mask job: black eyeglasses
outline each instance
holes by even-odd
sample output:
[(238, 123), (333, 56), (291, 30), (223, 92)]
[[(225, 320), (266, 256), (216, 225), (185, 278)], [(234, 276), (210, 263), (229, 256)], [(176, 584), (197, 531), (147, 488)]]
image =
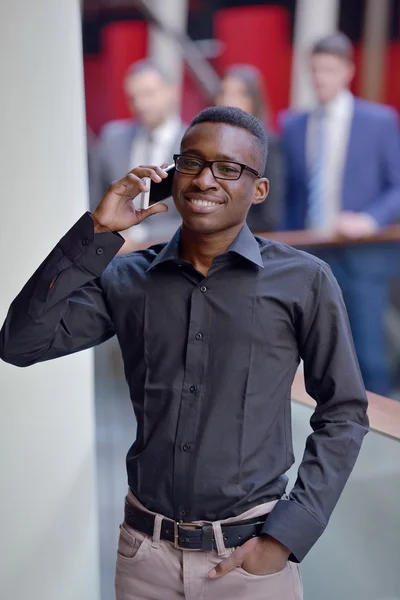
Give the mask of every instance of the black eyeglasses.
[(176, 169), (179, 173), (196, 176), (200, 174), (205, 167), (209, 167), (211, 170), (213, 175), (216, 179), (231, 180), (238, 180), (245, 169), (257, 177), (261, 177), (261, 174), (247, 165), (235, 162), (223, 160), (208, 161), (200, 159), (196, 157), (175, 154), (173, 157)]

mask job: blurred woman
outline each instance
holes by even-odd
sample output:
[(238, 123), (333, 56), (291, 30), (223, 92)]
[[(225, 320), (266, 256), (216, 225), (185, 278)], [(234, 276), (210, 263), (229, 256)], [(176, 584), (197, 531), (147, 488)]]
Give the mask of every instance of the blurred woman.
[(269, 143), (267, 166), (264, 175), (270, 182), (270, 191), (268, 197), (263, 203), (253, 206), (250, 210), (247, 222), (250, 228), (254, 233), (271, 231), (276, 230), (280, 222), (284, 181), (283, 166), (283, 159), (279, 139), (270, 131), (268, 121), (268, 108), (263, 94), (264, 82), (261, 72), (255, 67), (251, 65), (233, 65), (224, 74), (221, 80), (220, 87), (215, 100), (216, 105), (229, 106), (240, 108), (258, 118), (264, 125), (267, 131)]

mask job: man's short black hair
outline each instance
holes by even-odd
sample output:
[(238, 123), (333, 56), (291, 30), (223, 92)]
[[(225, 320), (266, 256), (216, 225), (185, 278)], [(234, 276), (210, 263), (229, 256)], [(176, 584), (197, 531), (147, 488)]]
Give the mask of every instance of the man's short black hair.
[(261, 174), (264, 174), (267, 159), (268, 149), (268, 139), (264, 127), (258, 119), (250, 114), (238, 108), (223, 106), (205, 108), (191, 122), (187, 131), (199, 124), (204, 123), (217, 123), (229, 125), (247, 130), (254, 137), (261, 156), (260, 164), (262, 165)]

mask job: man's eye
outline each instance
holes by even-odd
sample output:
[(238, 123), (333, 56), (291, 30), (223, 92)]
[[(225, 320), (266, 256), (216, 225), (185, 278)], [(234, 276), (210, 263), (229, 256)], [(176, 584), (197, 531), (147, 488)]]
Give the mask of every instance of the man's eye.
[(238, 174), (239, 172), (240, 171), (236, 168), (228, 165), (219, 165), (218, 168), (219, 171), (226, 174)]
[(183, 162), (183, 166), (187, 167), (196, 168), (197, 168), (202, 165), (201, 164), (199, 161), (191, 159), (184, 159)]

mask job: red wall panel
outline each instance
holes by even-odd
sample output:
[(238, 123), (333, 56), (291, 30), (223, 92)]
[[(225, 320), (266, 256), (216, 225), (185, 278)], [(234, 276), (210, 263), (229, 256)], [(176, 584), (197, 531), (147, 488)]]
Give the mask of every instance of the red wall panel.
[(217, 69), (221, 73), (228, 67), (235, 63), (246, 63), (256, 66), (264, 75), (266, 82), (266, 96), (269, 100), (272, 125), (275, 120), (276, 113), (288, 106), (289, 98), (292, 51), (290, 43), (290, 23), (288, 11), (282, 7), (274, 6), (249, 6), (237, 8), (225, 9), (216, 12), (214, 19), (214, 38), (221, 40), (225, 46), (223, 53), (216, 61)]
[[(213, 62), (220, 74), (233, 63), (249, 63), (259, 68), (266, 80), (266, 96), (269, 100), (271, 115), (271, 124), (275, 125), (277, 113), (287, 108), (289, 101), (292, 54), (289, 14), (284, 8), (276, 6), (248, 6), (217, 11), (214, 17), (214, 36), (222, 41), (225, 47), (222, 55)], [(125, 73), (130, 64), (147, 56), (147, 44), (148, 38), (147, 23), (140, 21), (117, 21), (104, 26), (101, 34), (102, 50), (100, 55), (85, 55), (84, 64), (87, 120), (90, 127), (97, 133), (103, 124), (111, 119), (126, 118), (130, 116), (126, 103), (122, 85)], [(400, 40), (389, 45), (387, 52), (387, 68), (384, 94), (382, 101), (400, 109)], [(182, 104), (182, 116), (187, 122), (208, 104), (185, 68)], [(351, 88), (355, 94), (360, 94), (360, 80), (362, 61), (362, 45), (355, 45), (356, 75)]]
[(97, 134), (106, 120), (107, 119), (105, 103), (103, 101), (103, 86), (104, 82), (103, 71), (103, 63), (101, 55), (86, 55), (84, 58), (84, 71), (85, 93), (85, 101), (87, 122), (92, 131)]
[(387, 52), (387, 64), (385, 88), (385, 102), (400, 111), (400, 41), (396, 41), (389, 46)]
[(126, 118), (130, 116), (123, 90), (123, 81), (127, 69), (133, 62), (147, 57), (147, 23), (140, 21), (117, 21), (107, 25), (102, 29), (103, 67), (104, 84), (99, 91), (98, 101), (104, 103), (106, 120)]
[[(385, 76), (384, 87), (382, 91), (382, 95), (381, 102), (392, 106), (400, 110), (400, 79), (399, 75), (400, 71), (400, 42), (393, 42), (387, 46), (385, 62)], [(355, 95), (361, 95), (361, 78), (363, 55), (363, 50), (362, 45), (354, 45), (354, 56), (356, 72), (351, 88)]]
[(184, 67), (184, 74), (182, 84), (182, 107), (181, 112), (182, 118), (185, 123), (190, 123), (196, 114), (208, 106), (209, 104), (205, 99), (197, 84), (194, 80), (188, 68)]
[(355, 75), (351, 85), (351, 91), (356, 95), (360, 95), (361, 79), (361, 74), (363, 55), (363, 49), (361, 44), (357, 44), (353, 45), (354, 51)]

